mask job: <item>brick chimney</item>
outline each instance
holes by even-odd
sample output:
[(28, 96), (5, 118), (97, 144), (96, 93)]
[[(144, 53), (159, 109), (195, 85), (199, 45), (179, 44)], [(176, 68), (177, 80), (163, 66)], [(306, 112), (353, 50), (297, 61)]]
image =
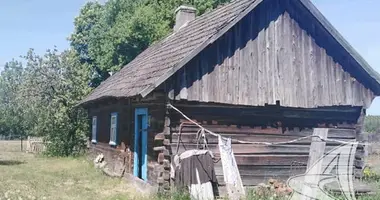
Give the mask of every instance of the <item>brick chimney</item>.
[(175, 13), (176, 15), (176, 19), (174, 29), (175, 32), (179, 30), (182, 27), (186, 26), (187, 23), (195, 19), (196, 15), (196, 10), (194, 7), (188, 6), (180, 6), (180, 7), (176, 9)]

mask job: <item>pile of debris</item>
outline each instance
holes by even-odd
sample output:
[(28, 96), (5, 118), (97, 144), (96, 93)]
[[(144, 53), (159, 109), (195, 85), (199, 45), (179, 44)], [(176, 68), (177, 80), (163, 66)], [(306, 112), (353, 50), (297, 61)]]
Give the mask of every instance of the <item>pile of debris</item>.
[(104, 159), (104, 155), (103, 154), (99, 154), (94, 160), (94, 161), (95, 168), (103, 169), (107, 164)]
[(263, 183), (259, 184), (256, 190), (256, 194), (260, 196), (276, 195), (277, 196), (289, 196), (293, 191), (289, 186), (288, 188), (287, 184), (282, 182), (278, 180), (273, 179), (269, 179), (268, 183), (267, 184)]

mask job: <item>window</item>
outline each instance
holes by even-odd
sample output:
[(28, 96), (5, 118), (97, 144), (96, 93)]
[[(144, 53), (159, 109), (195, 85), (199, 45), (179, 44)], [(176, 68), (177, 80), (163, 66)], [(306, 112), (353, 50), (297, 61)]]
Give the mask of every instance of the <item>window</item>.
[(110, 135), (110, 139), (109, 144), (113, 146), (116, 146), (117, 145), (116, 140), (117, 142), (117, 113), (113, 113), (111, 114), (111, 118)]
[(93, 116), (92, 119), (92, 138), (91, 142), (93, 143), (97, 143), (97, 136), (96, 138), (97, 134), (97, 116)]

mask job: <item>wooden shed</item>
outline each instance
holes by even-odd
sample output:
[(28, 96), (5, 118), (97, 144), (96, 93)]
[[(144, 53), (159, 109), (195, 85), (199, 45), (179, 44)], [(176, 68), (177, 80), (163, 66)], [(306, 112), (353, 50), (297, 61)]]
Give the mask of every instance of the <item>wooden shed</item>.
[[(180, 114), (166, 105), (171, 104), (194, 120), (216, 133), (240, 140), (272, 142), (287, 141), (312, 134), (313, 128), (320, 127), (330, 128), (328, 137), (342, 140), (361, 139), (363, 120), (366, 111), (375, 97), (380, 95), (380, 77), (334, 28), (309, 0), (237, 0), (196, 18), (194, 8), (183, 6), (176, 10), (176, 25), (172, 34), (148, 48), (118, 72), (106, 80), (80, 103), (87, 109), (92, 120), (91, 152), (103, 153), (108, 164), (108, 169), (118, 174), (122, 172), (125, 166), (135, 176), (147, 182), (168, 188), (170, 183), (169, 171), (172, 155), (188, 149), (196, 148), (196, 135), (198, 127), (190, 123)], [(247, 144), (232, 144), (241, 177), (245, 186), (253, 186), (272, 178), (285, 180), (291, 175), (303, 173), (308, 159), (310, 144), (309, 140), (286, 145), (258, 146)], [(361, 146), (357, 150), (355, 176), (360, 176), (366, 149)], [(126, 162), (120, 150), (123, 141), (132, 153), (131, 162)], [(217, 138), (207, 135), (209, 147), (218, 158)], [(219, 185), (223, 186), (223, 175), (220, 162), (215, 165)], [(178, 132), (181, 132), (181, 142), (177, 151)], [(327, 150), (338, 144), (328, 143)]]

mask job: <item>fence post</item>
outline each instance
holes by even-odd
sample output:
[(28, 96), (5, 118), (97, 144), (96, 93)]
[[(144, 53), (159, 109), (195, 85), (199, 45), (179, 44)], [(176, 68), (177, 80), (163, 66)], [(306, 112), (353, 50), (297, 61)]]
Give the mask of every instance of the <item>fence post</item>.
[[(309, 153), (309, 158), (307, 166), (307, 174), (311, 175), (313, 176), (306, 176), (302, 193), (304, 196), (303, 200), (306, 200), (317, 199), (318, 191), (318, 183), (319, 181), (322, 168), (322, 163), (324, 162), (317, 162), (318, 160), (324, 156), (325, 149), (326, 145), (326, 141), (321, 141), (318, 137), (313, 137), (312, 140)], [(313, 132), (313, 136), (319, 136), (322, 139), (327, 139), (327, 137), (329, 129), (327, 128), (314, 128)]]
[(23, 150), (23, 139), (21, 134), (20, 138), (21, 144), (20, 142), (21, 148), (21, 153)]
[(27, 136), (26, 147), (26, 152), (29, 153), (31, 148), (30, 141), (30, 136)]

